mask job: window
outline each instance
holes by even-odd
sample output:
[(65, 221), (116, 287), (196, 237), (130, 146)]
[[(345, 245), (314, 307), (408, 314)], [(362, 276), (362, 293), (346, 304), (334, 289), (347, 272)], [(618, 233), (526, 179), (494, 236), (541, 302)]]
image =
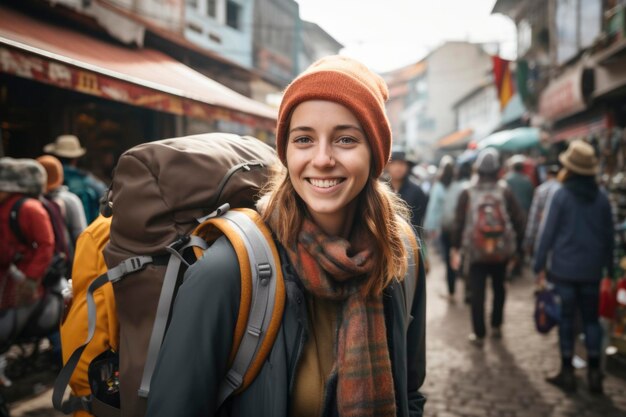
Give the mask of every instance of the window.
[(217, 16), (217, 0), (207, 0), (207, 15), (214, 18)]
[(240, 29), (240, 22), (241, 6), (233, 1), (227, 0), (226, 17), (226, 24), (231, 27), (235, 29)]
[(557, 47), (557, 60), (559, 64), (563, 64), (575, 56), (582, 49), (591, 46), (601, 31), (602, 15), (602, 0), (557, 0), (556, 7)]
[(580, 7), (580, 46), (584, 48), (592, 45), (602, 30), (602, 1), (594, 0), (581, 0)]

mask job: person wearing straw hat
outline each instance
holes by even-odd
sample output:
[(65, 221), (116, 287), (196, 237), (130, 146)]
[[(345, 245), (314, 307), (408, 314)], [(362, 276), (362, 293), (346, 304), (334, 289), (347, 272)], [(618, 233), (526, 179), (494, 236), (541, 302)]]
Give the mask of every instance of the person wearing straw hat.
[(553, 195), (541, 226), (542, 231), (535, 254), (534, 270), (541, 286), (545, 278), (554, 283), (561, 300), (561, 318), (559, 326), (559, 344), (562, 363), (560, 372), (556, 376), (547, 378), (547, 382), (557, 386), (567, 392), (575, 392), (577, 383), (572, 363), (575, 341), (575, 321), (577, 310), (581, 312), (589, 367), (587, 377), (589, 391), (594, 394), (603, 394), (602, 381), (603, 377), (600, 367), (602, 330), (598, 320), (599, 285), (604, 274), (613, 275), (613, 224), (610, 203), (605, 193), (599, 188), (595, 178), (598, 172), (598, 163), (593, 147), (582, 141), (574, 141), (559, 158), (563, 168), (559, 174), (562, 185)]
[(106, 191), (106, 187), (103, 183), (88, 172), (77, 167), (79, 158), (83, 157), (87, 151), (81, 145), (79, 140), (75, 135), (59, 135), (54, 142), (46, 145), (43, 149), (45, 153), (51, 154), (59, 158), (63, 165), (64, 184), (68, 187), (70, 191), (79, 197), (83, 205), (87, 224), (92, 221), (99, 215), (99, 201)]

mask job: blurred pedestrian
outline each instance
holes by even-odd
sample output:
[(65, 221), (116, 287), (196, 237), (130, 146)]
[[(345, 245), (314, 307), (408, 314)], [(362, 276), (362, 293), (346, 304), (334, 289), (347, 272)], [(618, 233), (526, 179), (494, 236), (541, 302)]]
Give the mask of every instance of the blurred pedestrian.
[(522, 213), (513, 194), (506, 184), (498, 181), (497, 177), (500, 166), (499, 155), (496, 149), (488, 148), (481, 151), (473, 166), (479, 177), (460, 193), (455, 217), (456, 227), (452, 241), (451, 259), (453, 267), (459, 269), (461, 256), (459, 250), (463, 251), (464, 260), (467, 264), (471, 298), (471, 313), (473, 332), (469, 336), (469, 341), (480, 347), (486, 335), (484, 306), (487, 277), (491, 277), (493, 293), (493, 304), (491, 318), (491, 335), (496, 338), (501, 337), (501, 329), (505, 299), (505, 281), (507, 266), (512, 260), (518, 247), (521, 246), (524, 225)]
[[(510, 172), (505, 176), (505, 180), (516, 199), (520, 208), (522, 209), (524, 222), (526, 222), (532, 201), (534, 191), (534, 187), (528, 176), (524, 173), (525, 167), (526, 157), (522, 155), (515, 155), (509, 159)], [(514, 263), (511, 274), (514, 277), (521, 276), (525, 262), (524, 249), (522, 244), (518, 249), (515, 263)]]
[(515, 155), (509, 160), (510, 170), (504, 178), (523, 212), (525, 219), (529, 211), (533, 196), (534, 188), (530, 179), (524, 173), (524, 162), (526, 158), (522, 155)]
[(397, 150), (392, 153), (391, 158), (385, 168), (389, 176), (392, 189), (402, 198), (409, 207), (411, 211), (411, 222), (416, 232), (421, 233), (424, 215), (428, 200), (427, 196), (418, 184), (412, 179), (411, 170), (413, 166), (412, 162), (408, 160), (404, 151)]
[(438, 176), (437, 180), (433, 186), (429, 198), (424, 223), (424, 227), (428, 235), (430, 242), (438, 242), (441, 254), (446, 266), (446, 278), (448, 290), (446, 297), (449, 301), (454, 302), (455, 284), (456, 274), (450, 263), (450, 236), (453, 225), (453, 217), (447, 217), (444, 225), (444, 213), (446, 213), (446, 206), (450, 207), (456, 204), (456, 198), (450, 196), (448, 192), (454, 178), (454, 162), (452, 158), (446, 155), (440, 160)]
[(583, 141), (574, 141), (559, 158), (563, 168), (558, 176), (563, 185), (554, 194), (541, 226), (542, 230), (535, 254), (534, 269), (541, 284), (546, 278), (554, 284), (561, 300), (561, 315), (559, 327), (559, 343), (561, 358), (561, 370), (555, 377), (546, 378), (548, 382), (570, 392), (575, 391), (577, 385), (572, 362), (574, 354), (576, 312), (580, 311), (582, 319), (588, 363), (588, 387), (591, 393), (599, 394), (603, 392), (602, 380), (603, 376), (600, 367), (602, 330), (598, 320), (599, 288), (603, 274), (613, 275), (613, 246), (614, 242), (612, 212), (608, 198), (598, 186), (595, 179), (598, 172), (598, 162), (592, 147)]
[[(446, 248), (448, 263), (451, 263), (450, 257), (452, 237), (455, 229), (456, 212), (460, 193), (469, 186), (472, 173), (472, 163), (468, 161), (459, 162), (458, 159), (455, 168), (455, 176), (447, 191), (444, 203), (442, 218), (442, 240), (447, 239), (443, 246)], [(454, 295), (455, 291), (456, 281), (461, 277), (464, 281), (464, 302), (469, 304), (470, 300), (470, 291), (467, 278), (467, 272), (462, 269), (455, 270), (450, 264), (454, 279), (450, 280), (450, 275), (448, 275), (449, 294)]]
[(544, 182), (535, 189), (532, 202), (527, 221), (524, 237), (524, 249), (527, 254), (532, 257), (536, 243), (539, 237), (539, 227), (547, 206), (554, 192), (559, 188), (561, 183), (557, 180), (557, 175), (560, 169), (559, 164), (551, 164), (545, 168), (545, 172), (546, 178)]
[(73, 135), (60, 135), (54, 142), (49, 144), (44, 147), (44, 152), (51, 154), (59, 158), (63, 165), (64, 179), (64, 184), (67, 185), (70, 191), (79, 197), (83, 205), (87, 224), (91, 223), (99, 215), (100, 199), (106, 191), (106, 185), (99, 180), (87, 171), (82, 169), (78, 168), (78, 160), (85, 155), (86, 149), (82, 147), (78, 138)]
[[(225, 373), (233, 330), (229, 325), (238, 314), (239, 264), (227, 240), (220, 239), (186, 272), (152, 381), (147, 414), (153, 417), (213, 415), (264, 416), (374, 415), (383, 417), (421, 415), (425, 399), (418, 391), (425, 377), (425, 293), (423, 267), (418, 266), (418, 284), (409, 324), (403, 305), (402, 286), (392, 284), (408, 267), (403, 237), (413, 232), (408, 223), (408, 213), (397, 195), (378, 180), (390, 155), (391, 133), (384, 106), (389, 93), (384, 80), (357, 61), (346, 57), (330, 56), (317, 61), (286, 88), (279, 111), (277, 130), (277, 153), (287, 169), (275, 177), (260, 210), (280, 245), (287, 296), (279, 337), (253, 384), (217, 411), (217, 389)], [(218, 286), (212, 278), (216, 269), (223, 272)]]
[(83, 205), (80, 199), (74, 193), (70, 192), (67, 186), (63, 185), (64, 178), (63, 167), (59, 159), (51, 155), (45, 155), (37, 158), (37, 160), (45, 169), (47, 173), (47, 186), (45, 192), (46, 196), (53, 201), (59, 206), (65, 222), (69, 235), (71, 246), (74, 248), (79, 235), (87, 226)]
[[(0, 341), (2, 345), (9, 345), (21, 332), (33, 315), (43, 294), (41, 283), (52, 260), (55, 242), (52, 226), (46, 210), (37, 198), (42, 193), (47, 174), (40, 164), (30, 159), (16, 159), (5, 157), (0, 159), (0, 309), (3, 313), (0, 317)], [(3, 354), (0, 357), (0, 379), (6, 387), (12, 382), (3, 374), (7, 363)]]

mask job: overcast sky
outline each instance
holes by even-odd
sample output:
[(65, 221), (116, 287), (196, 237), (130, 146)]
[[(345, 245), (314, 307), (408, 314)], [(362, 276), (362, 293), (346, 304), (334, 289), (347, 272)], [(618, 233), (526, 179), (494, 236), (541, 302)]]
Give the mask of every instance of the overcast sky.
[[(300, 14), (302, 19), (316, 23), (337, 40), (345, 46), (341, 53), (359, 59), (376, 71), (385, 72), (418, 61), (430, 51), (447, 40), (465, 40), (475, 42), (498, 42), (500, 54), (506, 58), (514, 58), (516, 47), (516, 33), (514, 23), (508, 18), (501, 15), (489, 15), (496, 0), (386, 0), (382, 1), (366, 0), (296, 0), (300, 5)], [(496, 49), (492, 47), (488, 52), (495, 53)]]

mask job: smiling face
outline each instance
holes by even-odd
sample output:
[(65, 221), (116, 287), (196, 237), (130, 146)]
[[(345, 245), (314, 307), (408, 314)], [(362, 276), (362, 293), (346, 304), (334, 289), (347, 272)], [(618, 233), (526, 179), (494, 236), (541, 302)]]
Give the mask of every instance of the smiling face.
[(333, 235), (343, 235), (347, 233), (346, 227), (350, 227), (356, 206), (356, 198), (366, 184), (370, 174), (371, 152), (368, 141), (358, 120), (348, 108), (334, 102), (317, 100), (301, 103), (295, 109), (291, 117), (287, 141), (286, 158), (290, 179), (296, 191), (305, 204), (314, 221), (327, 233)]

